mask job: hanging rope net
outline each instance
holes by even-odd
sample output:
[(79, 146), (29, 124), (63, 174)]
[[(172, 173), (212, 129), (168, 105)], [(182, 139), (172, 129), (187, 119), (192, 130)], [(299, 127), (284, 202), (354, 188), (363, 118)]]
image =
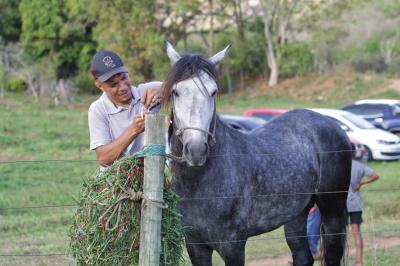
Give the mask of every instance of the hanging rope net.
[(137, 265), (139, 258), (139, 249), (141, 206), (143, 200), (148, 204), (152, 204), (162, 209), (161, 236), (161, 250), (160, 265), (178, 265), (183, 261), (184, 231), (181, 222), (181, 217), (177, 209), (179, 198), (172, 190), (170, 182), (166, 181), (164, 185), (164, 201), (160, 202), (149, 201), (143, 194), (143, 156), (147, 156), (142, 153), (126, 157), (115, 162), (102, 173), (97, 173), (84, 180), (78, 203), (79, 206), (73, 218), (73, 224), (69, 230), (70, 242), (70, 247), (78, 265)]

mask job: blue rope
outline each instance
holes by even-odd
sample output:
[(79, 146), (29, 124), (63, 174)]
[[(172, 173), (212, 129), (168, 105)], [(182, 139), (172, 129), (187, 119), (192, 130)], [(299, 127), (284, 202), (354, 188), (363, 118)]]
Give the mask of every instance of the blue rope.
[(139, 157), (156, 156), (165, 156), (166, 154), (165, 149), (165, 145), (163, 144), (149, 144), (144, 146), (143, 146), (142, 150), (138, 152), (133, 155), (135, 157)]

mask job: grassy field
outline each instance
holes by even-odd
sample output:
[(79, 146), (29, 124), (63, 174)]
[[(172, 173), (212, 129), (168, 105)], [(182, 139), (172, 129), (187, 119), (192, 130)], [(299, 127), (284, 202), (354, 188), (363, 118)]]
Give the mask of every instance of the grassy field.
[[(0, 102), (0, 265), (74, 265), (74, 260), (69, 256), (67, 231), (71, 223), (75, 200), (79, 193), (83, 178), (97, 170), (94, 154), (88, 148), (87, 110), (89, 103), (96, 97), (90, 96), (79, 97), (71, 104), (55, 105), (47, 101), (35, 103), (31, 98), (23, 95), (7, 94)], [(375, 97), (393, 97), (400, 98), (398, 92), (389, 87), (385, 90), (380, 89), (383, 82), (381, 78), (367, 79), (357, 78), (347, 82), (333, 82), (333, 87), (320, 92), (312, 88), (327, 83), (330, 79), (321, 77), (319, 81), (309, 76), (309, 80), (295, 80), (290, 83), (283, 83), (279, 89), (274, 90), (254, 89), (228, 96), (220, 96), (217, 109), (225, 113), (241, 114), (246, 108), (252, 107), (285, 108), (318, 106), (339, 107), (363, 95), (369, 95)], [(374, 240), (391, 237), (400, 237), (400, 161), (393, 162), (376, 162), (369, 164), (380, 174), (381, 179), (365, 188), (364, 195), (366, 206), (363, 229), (367, 241), (372, 243), (366, 253), (367, 265), (396, 265), (400, 252), (399, 246), (383, 248), (372, 244)], [(284, 241), (282, 228), (273, 232), (250, 239), (246, 249), (246, 258), (248, 262), (288, 255), (289, 251)], [(30, 254), (47, 254), (52, 256), (21, 256)], [(215, 265), (222, 265), (219, 257), (215, 256)], [(349, 241), (350, 251), (353, 244)]]

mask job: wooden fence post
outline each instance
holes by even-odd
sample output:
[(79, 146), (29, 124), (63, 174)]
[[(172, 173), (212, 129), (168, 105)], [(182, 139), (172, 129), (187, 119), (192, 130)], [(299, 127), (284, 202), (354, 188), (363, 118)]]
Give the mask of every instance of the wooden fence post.
[[(141, 216), (140, 237), (139, 266), (158, 266), (159, 264), (161, 248), (161, 226), (162, 210), (161, 208), (143, 200)], [(164, 170), (165, 162), (165, 156), (149, 156), (144, 158), (144, 178), (143, 191), (145, 196), (149, 199), (157, 201), (163, 201)], [(144, 143), (145, 145), (156, 144), (165, 144), (164, 116), (148, 114), (145, 118), (145, 138)]]

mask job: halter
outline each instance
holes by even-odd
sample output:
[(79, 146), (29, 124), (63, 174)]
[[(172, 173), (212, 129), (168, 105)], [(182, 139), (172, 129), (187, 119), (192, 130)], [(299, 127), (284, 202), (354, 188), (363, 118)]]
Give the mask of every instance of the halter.
[[(214, 100), (214, 109), (212, 121), (211, 131), (209, 131), (196, 127), (186, 127), (178, 128), (175, 132), (175, 134), (181, 142), (182, 143), (183, 143), (182, 136), (184, 131), (189, 129), (201, 131), (209, 136), (209, 141), (207, 142), (208, 150), (216, 144), (216, 139), (215, 135), (216, 127), (216, 104)], [(198, 73), (197, 75), (198, 79), (199, 79), (202, 86), (202, 87), (199, 86), (193, 78), (192, 79), (198, 88), (200, 90), (204, 92), (204, 94), (211, 96), (208, 92), (204, 84), (199, 75)], [(176, 161), (180, 162), (184, 162), (186, 161), (184, 157), (182, 156), (180, 157), (170, 154), (169, 157)], [(172, 111), (174, 118), (176, 113), (175, 110), (174, 100), (173, 98)]]

